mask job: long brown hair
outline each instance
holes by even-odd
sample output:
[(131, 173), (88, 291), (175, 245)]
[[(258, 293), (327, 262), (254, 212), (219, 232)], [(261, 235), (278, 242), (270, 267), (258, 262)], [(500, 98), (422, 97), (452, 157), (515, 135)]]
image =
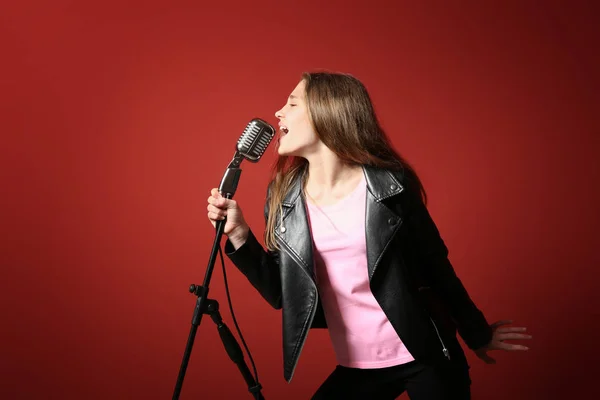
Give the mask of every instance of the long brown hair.
[[(348, 74), (324, 72), (306, 72), (301, 75), (305, 83), (305, 95), (309, 116), (315, 132), (321, 141), (344, 162), (353, 165), (366, 165), (394, 171), (404, 170), (405, 175), (419, 191), (424, 203), (427, 198), (423, 185), (414, 170), (405, 159), (393, 149), (388, 138), (379, 123), (369, 95), (364, 85), (356, 78)], [(268, 212), (265, 233), (265, 244), (271, 251), (278, 248), (274, 233), (277, 213), (281, 213), (283, 200), (294, 181), (300, 176), (303, 186), (306, 181), (308, 160), (293, 156), (279, 156), (273, 167), (273, 175), (267, 200)]]

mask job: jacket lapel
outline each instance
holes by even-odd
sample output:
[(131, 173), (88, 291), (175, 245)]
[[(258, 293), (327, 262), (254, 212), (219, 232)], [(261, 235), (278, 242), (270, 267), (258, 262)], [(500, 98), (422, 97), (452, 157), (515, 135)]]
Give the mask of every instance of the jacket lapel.
[(382, 201), (403, 192), (404, 188), (393, 174), (385, 170), (365, 166), (364, 170), (367, 183), (366, 216), (365, 226), (366, 234), (366, 248), (369, 280), (371, 280), (384, 253), (391, 242), (402, 221), (401, 217), (385, 205)]
[(285, 250), (291, 258), (295, 260), (298, 265), (306, 271), (313, 281), (315, 281), (314, 271), (313, 244), (304, 198), (302, 194), (302, 180), (299, 176), (292, 185), (282, 204), (283, 212), (275, 228), (275, 234)]
[[(365, 166), (363, 168), (367, 184), (365, 226), (368, 275), (371, 280), (384, 253), (391, 242), (402, 221), (401, 217), (384, 204), (383, 201), (402, 192), (405, 188), (391, 172), (381, 169)], [(275, 228), (275, 234), (286, 252), (302, 268), (307, 272), (311, 279), (315, 280), (314, 272), (313, 243), (304, 198), (302, 194), (302, 180), (299, 176), (292, 185), (282, 204), (283, 212)]]

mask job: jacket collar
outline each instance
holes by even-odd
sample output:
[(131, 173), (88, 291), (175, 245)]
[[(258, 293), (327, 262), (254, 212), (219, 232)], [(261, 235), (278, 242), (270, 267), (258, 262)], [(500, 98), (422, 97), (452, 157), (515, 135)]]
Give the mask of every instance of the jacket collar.
[[(404, 186), (399, 180), (391, 171), (365, 165), (363, 168), (367, 184), (367, 189), (373, 196), (375, 201), (379, 202), (385, 199), (398, 194), (404, 190)], [(302, 188), (302, 177), (298, 176), (292, 184), (287, 194), (282, 203), (283, 207), (293, 207), (297, 201), (301, 200)]]

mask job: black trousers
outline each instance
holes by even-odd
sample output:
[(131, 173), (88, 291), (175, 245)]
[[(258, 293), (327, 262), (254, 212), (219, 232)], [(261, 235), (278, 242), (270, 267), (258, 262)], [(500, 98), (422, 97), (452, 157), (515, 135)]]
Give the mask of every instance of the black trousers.
[(350, 368), (338, 365), (313, 396), (311, 400), (334, 400), (338, 399), (351, 400), (393, 400), (406, 391), (411, 400), (470, 400), (470, 386), (469, 367), (465, 358), (459, 357), (458, 359), (434, 365), (424, 365), (416, 361), (391, 367), (376, 369), (366, 369)]

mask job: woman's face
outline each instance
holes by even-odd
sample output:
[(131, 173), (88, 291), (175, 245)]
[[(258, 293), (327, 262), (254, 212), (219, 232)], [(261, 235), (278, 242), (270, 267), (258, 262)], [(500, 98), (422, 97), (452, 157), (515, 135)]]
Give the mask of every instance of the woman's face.
[(278, 154), (282, 156), (294, 156), (305, 157), (316, 150), (320, 141), (313, 127), (309, 117), (305, 93), (305, 83), (303, 79), (295, 88), (289, 96), (285, 106), (274, 114), (279, 120), (279, 126), (280, 136), (279, 141)]

